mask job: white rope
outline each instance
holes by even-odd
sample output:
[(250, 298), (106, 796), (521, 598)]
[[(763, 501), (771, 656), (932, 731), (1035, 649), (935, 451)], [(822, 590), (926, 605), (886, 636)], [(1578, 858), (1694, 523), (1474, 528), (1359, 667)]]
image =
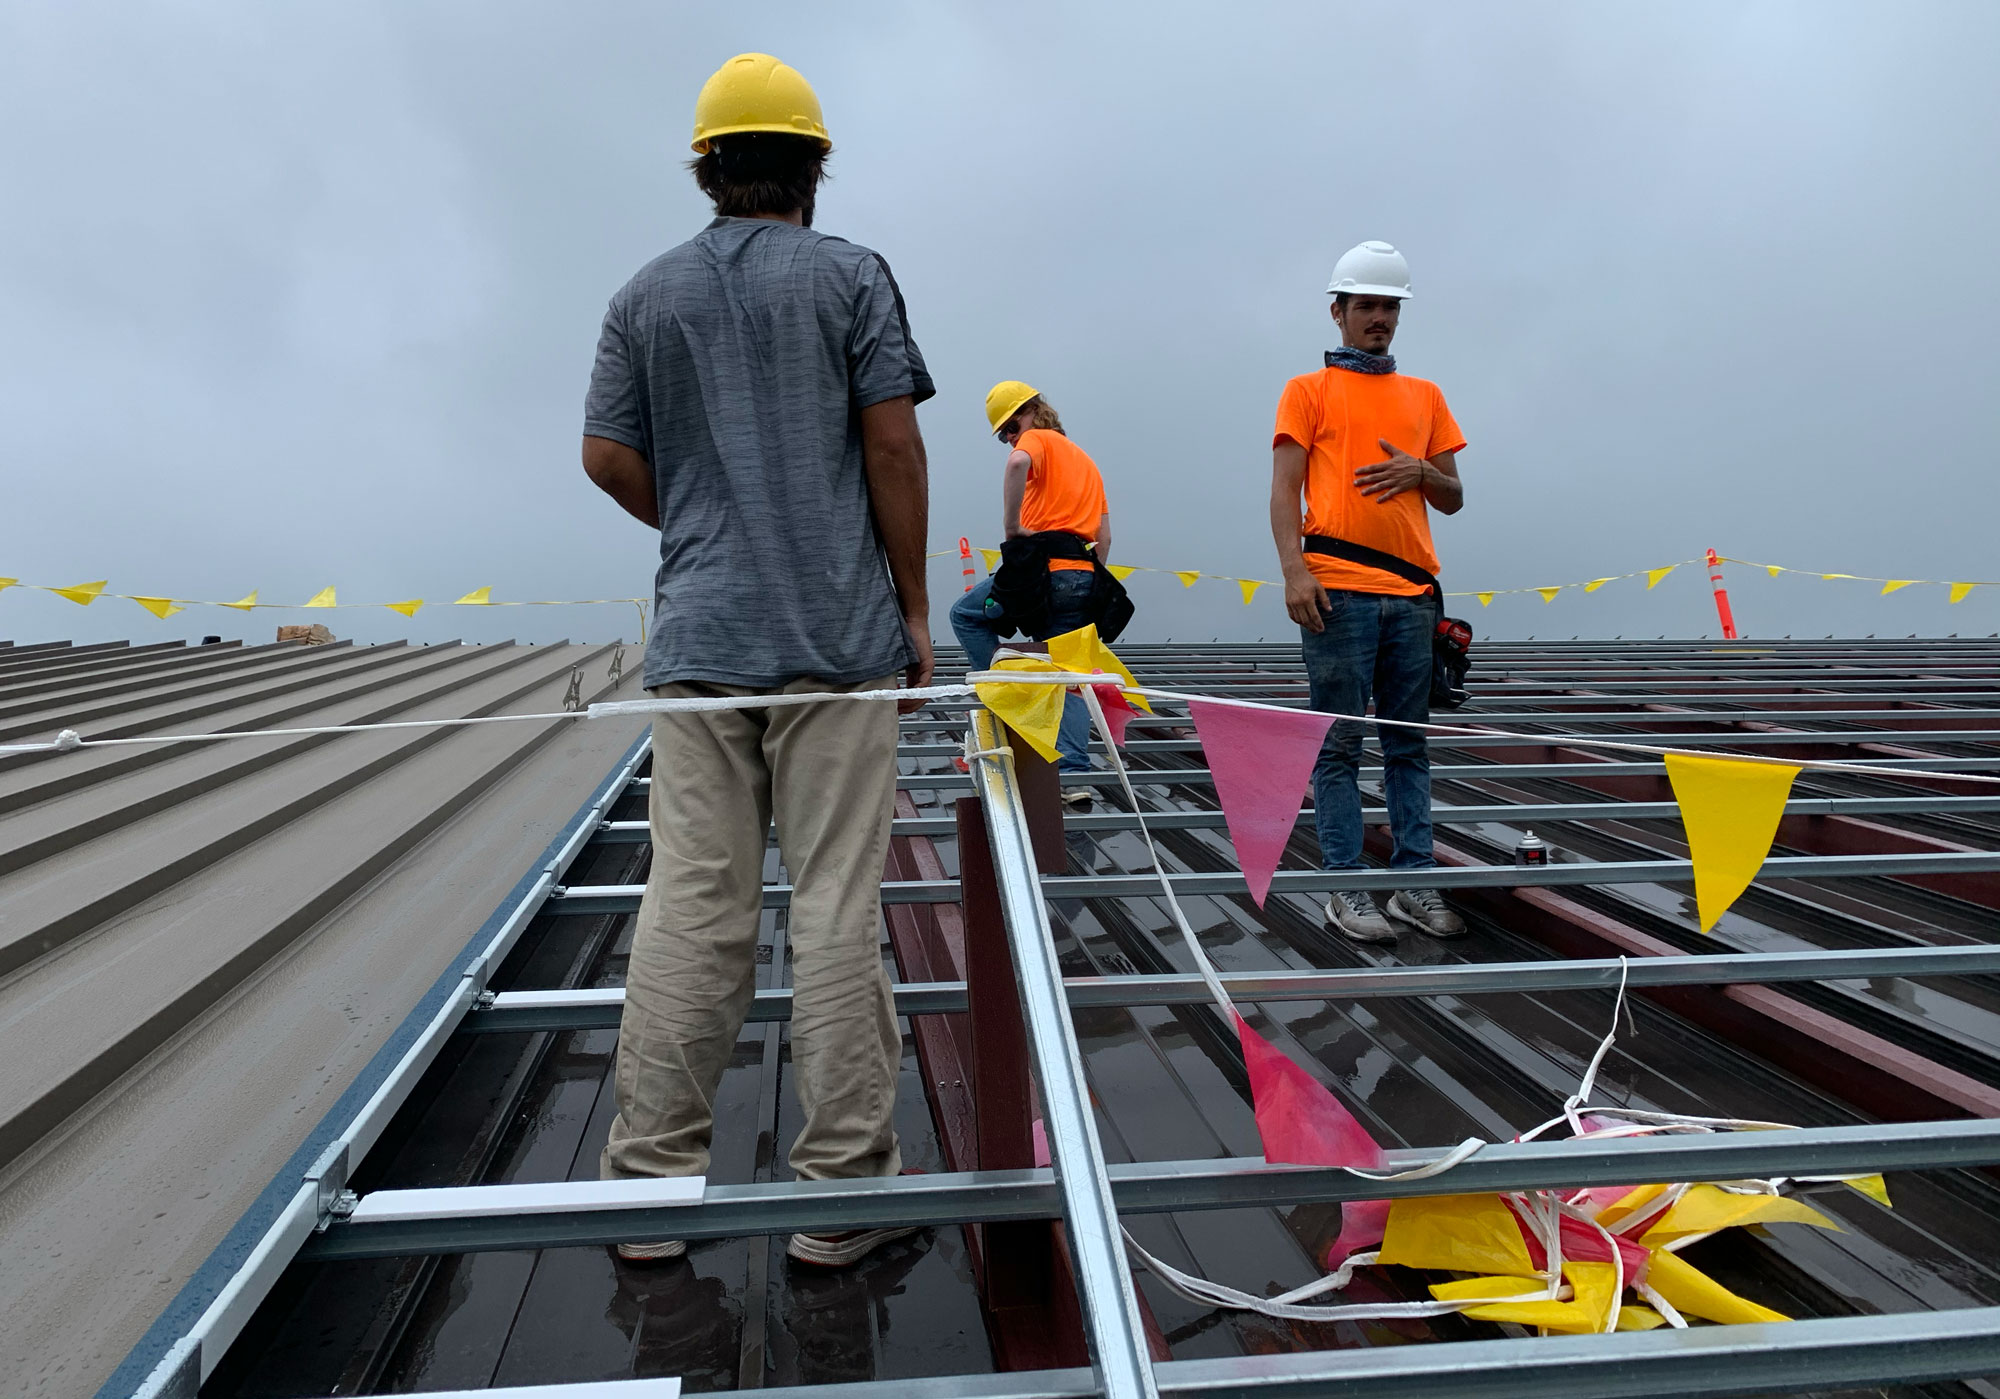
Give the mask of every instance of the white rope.
[(710, 712), (730, 710), (775, 708), (840, 700), (874, 702), (898, 702), (917, 699), (926, 700), (962, 697), (975, 693), (971, 684), (947, 684), (927, 687), (882, 689), (839, 692), (810, 692), (616, 701), (591, 704), (585, 712), (588, 717), (597, 718), (679, 712)]
[[(624, 717), (662, 713), (765, 709), (833, 701), (896, 702), (974, 696), (978, 683), (1053, 684), (1084, 688), (1117, 681), (1100, 673), (995, 671), (971, 671), (966, 682), (926, 687), (837, 692), (812, 692), (600, 702), (579, 711), (429, 719), (268, 729), (90, 739), (66, 728), (50, 741), (0, 745), (0, 757), (32, 753), (67, 753), (83, 748), (205, 742), (250, 738), (284, 738), (500, 723)], [(1391, 720), (1369, 715), (1331, 714), (1334, 720), (1417, 729), (1446, 735), (1532, 738), (1556, 746), (1602, 749), (1653, 756), (1718, 757), (1797, 768), (1909, 779), (1916, 772), (1927, 778), (2000, 785), (2000, 776), (1889, 767), (1811, 759), (1787, 759), (1717, 750), (1703, 752), (1622, 742), (1575, 734), (1529, 734), (1490, 728)], [(1183, 703), (1195, 702), (1287, 713), (1300, 712), (1290, 707), (1142, 687), (1121, 686), (1126, 692)], [(1814, 738), (1812, 731), (1799, 731), (1802, 739)]]
[[(1924, 777), (2000, 785), (2000, 776), (1888, 767), (1831, 760), (1776, 758), (1765, 755), (1721, 750), (1697, 750), (1638, 744), (1577, 734), (1517, 732), (1487, 727), (1393, 720), (1377, 716), (1311, 711), (1328, 715), (1332, 720), (1420, 730), (1441, 735), (1526, 738), (1544, 742), (1550, 746), (1600, 749), (1656, 757), (1723, 757), (1733, 760), (1812, 770), (1907, 778), (1918, 772)], [(1114, 676), (1066, 672), (976, 671), (966, 677), (973, 684), (1060, 684), (1073, 687), (1113, 683), (1126, 693), (1181, 703), (1199, 703), (1291, 714), (1303, 712), (1293, 707), (1239, 699), (1205, 696), (1142, 686), (1125, 686)], [(1785, 734), (1803, 741), (1840, 737), (1836, 735), (1803, 730)]]
[(0, 756), (39, 752), (70, 752), (82, 748), (221, 741), (246, 738), (283, 738), (501, 723), (610, 718), (673, 712), (712, 712), (743, 709), (765, 709), (840, 700), (883, 701), (927, 700), (967, 696), (975, 693), (968, 683), (932, 687), (659, 699), (597, 703), (579, 711), (444, 718), (218, 732), (87, 739), (66, 728), (52, 742), (0, 745)]

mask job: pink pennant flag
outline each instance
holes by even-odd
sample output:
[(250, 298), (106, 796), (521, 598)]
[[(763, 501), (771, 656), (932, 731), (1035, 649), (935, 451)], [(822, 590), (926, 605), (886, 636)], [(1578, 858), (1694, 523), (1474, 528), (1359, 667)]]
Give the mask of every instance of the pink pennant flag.
[(1126, 727), (1136, 712), (1117, 685), (1095, 685), (1091, 687), (1097, 696), (1114, 744), (1122, 749), (1125, 745)]
[(1238, 1014), (1236, 1022), (1252, 1089), (1255, 1117), (1268, 1163), (1379, 1169), (1384, 1157), (1377, 1143), (1334, 1095), (1255, 1031)]
[[(1564, 1258), (1574, 1261), (1611, 1262), (1611, 1253), (1602, 1234), (1590, 1225), (1567, 1215), (1559, 1216), (1559, 1237)], [(1610, 1237), (1620, 1256), (1624, 1273), (1628, 1280), (1643, 1280), (1650, 1258), (1650, 1250), (1637, 1242), (1613, 1233)], [(1538, 1270), (1546, 1267), (1546, 1251), (1535, 1231), (1523, 1221), (1522, 1232), (1531, 1260)], [(1520, 1210), (1509, 1200), (1508, 1205), (1520, 1222)]]
[(1188, 705), (1214, 778), (1215, 788), (1252, 897), (1260, 909), (1265, 902), (1272, 878), (1296, 824), (1312, 771), (1333, 718), (1313, 711), (1281, 711), (1191, 700)]
[(1342, 1203), (1342, 1229), (1327, 1251), (1323, 1264), (1325, 1272), (1337, 1271), (1350, 1254), (1361, 1251), (1376, 1249), (1383, 1242), (1391, 1200), (1375, 1200), (1371, 1201), (1347, 1201)]

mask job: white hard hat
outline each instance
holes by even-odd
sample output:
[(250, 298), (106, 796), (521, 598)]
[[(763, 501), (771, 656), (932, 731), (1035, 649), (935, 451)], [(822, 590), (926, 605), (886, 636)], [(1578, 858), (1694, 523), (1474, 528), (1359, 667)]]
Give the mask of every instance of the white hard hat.
[(1412, 296), (1407, 262), (1398, 250), (1386, 242), (1366, 241), (1344, 253), (1336, 264), (1327, 291), (1329, 295), (1342, 293), (1376, 295), (1407, 299)]

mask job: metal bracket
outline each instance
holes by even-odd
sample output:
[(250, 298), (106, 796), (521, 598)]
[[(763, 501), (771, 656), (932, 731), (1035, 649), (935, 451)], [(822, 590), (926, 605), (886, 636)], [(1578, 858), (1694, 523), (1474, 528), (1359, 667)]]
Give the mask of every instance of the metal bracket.
[(305, 1179), (315, 1184), (317, 1217), (315, 1232), (324, 1232), (336, 1218), (346, 1218), (359, 1198), (347, 1188), (349, 1165), (348, 1144), (343, 1140), (331, 1145), (307, 1172)]
[(563, 702), (565, 712), (581, 712), (584, 708), (582, 693), (582, 672), (580, 667), (573, 667), (569, 675), (567, 688)]
[(608, 679), (614, 685), (621, 681), (623, 674), (623, 668), (625, 649), (621, 644), (615, 651), (609, 668)]

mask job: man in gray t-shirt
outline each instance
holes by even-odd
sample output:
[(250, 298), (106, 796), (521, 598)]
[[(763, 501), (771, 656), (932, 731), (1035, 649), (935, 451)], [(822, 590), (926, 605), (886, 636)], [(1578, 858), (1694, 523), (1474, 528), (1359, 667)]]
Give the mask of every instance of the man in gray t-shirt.
[[(745, 54), (723, 65), (697, 99), (693, 173), (719, 216), (692, 239), (649, 263), (610, 300), (586, 402), (582, 461), (592, 481), (661, 537), (655, 615), (643, 679), (659, 699), (869, 690), (928, 685), (932, 668), (926, 589), (927, 469), (914, 407), (934, 393), (894, 279), (879, 254), (810, 228), (827, 142), (816, 97), (801, 75), (766, 55)], [(788, 1159), (803, 1179), (896, 1174), (901, 1160), (891, 1120), (902, 1045), (879, 947), (880, 888), (896, 785), (896, 712), (919, 703), (835, 700), (784, 707), (660, 713), (653, 724), (652, 863), (630, 957), (615, 1083), (619, 1109), (600, 1163), (606, 1179), (706, 1173), (716, 1092), (754, 992), (766, 833), (774, 817), (793, 891), (785, 928), (793, 962), (792, 1060), (805, 1121)], [(839, 1267), (912, 1229), (793, 1235), (787, 1251), (802, 1262)], [(620, 1244), (628, 1262), (679, 1258), (685, 1243), (669, 1240)]]

